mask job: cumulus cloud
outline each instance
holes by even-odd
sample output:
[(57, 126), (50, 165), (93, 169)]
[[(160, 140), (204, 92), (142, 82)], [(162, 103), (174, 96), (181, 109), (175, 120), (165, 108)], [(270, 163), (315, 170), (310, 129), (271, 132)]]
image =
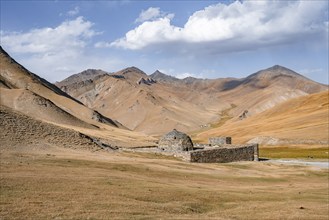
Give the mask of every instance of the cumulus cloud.
[(15, 32), (1, 32), (1, 43), (7, 47), (11, 51), (17, 53), (43, 54), (47, 54), (49, 55), (60, 52), (73, 53), (86, 46), (87, 40), (99, 33), (92, 29), (93, 23), (86, 21), (83, 17), (79, 17), (73, 20), (69, 20), (65, 21), (58, 26), (54, 28), (48, 27), (37, 29), (33, 29), (25, 33)]
[(82, 70), (93, 67), (102, 68), (109, 68), (116, 64), (117, 60), (115, 59), (100, 61), (99, 58), (91, 56), (88, 51), (88, 46), (91, 44), (93, 36), (101, 34), (93, 29), (94, 24), (82, 17), (78, 17), (72, 20), (67, 20), (63, 22), (56, 27), (49, 27), (34, 29), (24, 32), (11, 32), (1, 31), (1, 45), (20, 62), (32, 71), (43, 76), (49, 80), (53, 81), (62, 79), (67, 76)]
[[(168, 16), (164, 15), (159, 17), (160, 9), (147, 10), (140, 15), (146, 14), (150, 15), (144, 17), (146, 20), (134, 29), (127, 32), (125, 36), (112, 42), (97, 46), (117, 47), (133, 50), (138, 50), (147, 48), (164, 49), (169, 48), (174, 45), (181, 45), (181, 48), (174, 46), (173, 48), (187, 52), (191, 49), (205, 49), (211, 53), (228, 52), (246, 50), (274, 45), (289, 43), (300, 40), (305, 40), (309, 36), (327, 32), (328, 23), (326, 13), (328, 13), (328, 2), (324, 1), (276, 1), (236, 1), (228, 5), (221, 3), (209, 6), (191, 15), (183, 27), (178, 27), (171, 24), (172, 16)], [(150, 21), (145, 18), (157, 18)], [(143, 21), (141, 16), (136, 20)]]

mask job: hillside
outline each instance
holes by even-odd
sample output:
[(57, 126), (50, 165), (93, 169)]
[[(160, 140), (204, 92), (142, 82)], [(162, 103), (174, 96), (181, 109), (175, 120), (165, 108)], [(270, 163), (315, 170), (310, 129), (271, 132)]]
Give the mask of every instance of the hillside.
[(100, 77), (96, 74), (88, 80), (84, 80), (84, 73), (75, 74), (75, 80), (70, 80), (70, 77), (56, 84), (62, 89), (89, 107), (98, 111), (108, 117), (116, 119), (129, 129), (155, 135), (160, 135), (174, 128), (187, 132), (210, 126), (223, 117), (223, 111), (236, 121), (243, 112), (247, 111), (246, 118), (262, 112), (290, 99), (326, 90), (328, 87), (310, 80), (295, 72), (279, 65), (260, 71), (242, 79), (231, 78), (211, 79), (199, 79), (191, 77), (180, 79), (162, 73), (158, 70), (149, 76), (144, 72), (135, 67), (130, 67), (114, 73), (104, 75)]
[(51, 101), (25, 89), (8, 89), (0, 88), (1, 97), (0, 102), (1, 106), (6, 106), (10, 108), (23, 113), (32, 117), (42, 119), (46, 121), (58, 124), (70, 125), (79, 127), (92, 128), (96, 129), (97, 127), (81, 120), (77, 118), (60, 108)]
[(16, 150), (20, 151), (29, 150), (35, 150), (35, 151), (46, 148), (47, 146), (78, 149), (95, 150), (99, 150), (99, 146), (88, 137), (74, 130), (65, 128), (41, 121), (15, 111), (9, 108), (0, 105), (0, 123), (2, 131), (0, 133), (1, 147), (1, 151), (5, 150)]
[(98, 112), (87, 107), (61, 90), (59, 88), (27, 70), (13, 59), (0, 47), (0, 60), (1, 64), (0, 71), (0, 105), (15, 112), (18, 112), (39, 121), (46, 122), (67, 129), (72, 129), (79, 132), (104, 139), (105, 142), (121, 146), (129, 146), (150, 145), (154, 144), (154, 139), (140, 134), (129, 131), (118, 122), (102, 115)]
[[(88, 123), (93, 125), (99, 126), (99, 122), (103, 122), (109, 125), (117, 127), (120, 126), (110, 119), (104, 117), (95, 111), (85, 107), (82, 103), (77, 101), (71, 97), (54, 85), (50, 83), (36, 75), (32, 73), (19, 64), (13, 59), (0, 47), (0, 57), (1, 61), (0, 78), (1, 84), (13, 91), (16, 89), (22, 89), (27, 90), (54, 103), (58, 107), (62, 109), (75, 117)], [(6, 99), (5, 97), (1, 97), (1, 99)]]
[[(185, 95), (193, 91), (187, 88), (179, 91), (171, 86), (158, 82), (135, 67), (130, 67), (112, 74), (94, 80), (88, 84), (83, 80), (71, 84), (71, 86), (61, 87), (71, 95), (88, 106), (109, 117), (114, 118), (130, 129), (144, 132), (148, 134), (161, 134), (175, 127), (178, 129), (186, 131), (192, 128), (197, 128), (205, 122), (209, 122), (218, 118), (217, 112), (206, 109), (206, 105), (191, 102), (185, 99)], [(202, 99), (207, 94), (201, 94), (198, 99)], [(85, 85), (87, 86), (77, 86), (79, 85)]]
[(220, 127), (211, 129), (200, 133), (195, 138), (200, 141), (206, 141), (209, 136), (232, 136), (234, 141), (240, 143), (249, 141), (264, 144), (327, 144), (329, 140), (328, 132), (329, 134), (329, 95), (328, 91), (317, 93), (289, 100), (261, 113), (242, 120), (230, 121)]

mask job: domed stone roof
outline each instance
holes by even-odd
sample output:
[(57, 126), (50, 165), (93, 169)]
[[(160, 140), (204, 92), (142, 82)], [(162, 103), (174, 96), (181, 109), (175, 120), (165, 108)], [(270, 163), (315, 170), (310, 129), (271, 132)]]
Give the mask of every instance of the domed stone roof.
[(175, 129), (170, 132), (164, 135), (159, 141), (159, 148), (165, 151), (172, 151), (176, 152), (183, 151), (188, 151), (193, 150), (193, 143), (190, 137), (186, 134)]

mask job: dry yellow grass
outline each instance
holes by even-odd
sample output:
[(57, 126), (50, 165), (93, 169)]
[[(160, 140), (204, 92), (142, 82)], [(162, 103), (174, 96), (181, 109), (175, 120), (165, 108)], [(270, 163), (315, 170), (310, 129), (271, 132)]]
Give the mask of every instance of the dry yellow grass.
[(241, 121), (239, 120), (233, 120), (226, 122), (223, 126), (205, 131), (195, 137), (200, 141), (206, 141), (208, 137), (222, 135), (232, 136), (234, 142), (242, 143), (258, 136), (270, 136), (278, 138), (291, 139), (311, 139), (328, 141), (329, 139), (328, 132), (329, 134), (329, 114), (328, 91), (310, 95), (290, 100), (274, 107), (257, 115), (253, 116)]
[(160, 157), (150, 154), (113, 153), (78, 151), (51, 148), (34, 154), (21, 152), (1, 151), (1, 183), (0, 219), (328, 219), (328, 171), (309, 167), (293, 166), (257, 162), (247, 162), (224, 164), (192, 164), (164, 157)]
[(327, 146), (319, 145), (294, 145), (286, 146), (288, 145), (284, 146), (260, 146), (259, 151), (260, 157), (265, 158), (294, 158), (313, 159), (329, 159), (329, 150)]

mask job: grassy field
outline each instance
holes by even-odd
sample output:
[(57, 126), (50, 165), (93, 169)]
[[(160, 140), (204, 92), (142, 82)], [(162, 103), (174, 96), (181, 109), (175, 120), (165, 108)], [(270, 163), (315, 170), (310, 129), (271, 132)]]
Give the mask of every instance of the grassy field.
[(260, 157), (267, 158), (293, 158), (312, 159), (329, 159), (329, 148), (322, 145), (323, 146), (304, 147), (306, 146), (296, 146), (292, 145), (294, 146), (261, 146), (259, 150)]
[(258, 162), (245, 162), (222, 164), (192, 164), (168, 157), (161, 157), (152, 154), (114, 153), (97, 152), (93, 153), (63, 151), (59, 152), (47, 153), (2, 152), (1, 156), (0, 201), (0, 219), (328, 219), (328, 170), (301, 166), (292, 166)]

